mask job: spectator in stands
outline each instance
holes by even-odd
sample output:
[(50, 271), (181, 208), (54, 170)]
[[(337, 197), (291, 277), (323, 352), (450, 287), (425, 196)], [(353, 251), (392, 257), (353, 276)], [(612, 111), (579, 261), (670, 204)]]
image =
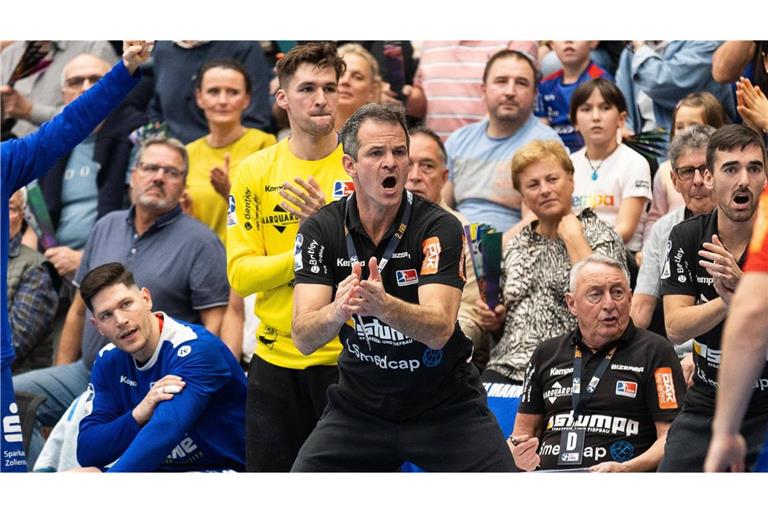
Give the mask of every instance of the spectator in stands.
[(549, 75), (544, 77), (539, 85), (535, 115), (555, 130), (571, 153), (578, 151), (584, 144), (582, 137), (576, 130), (569, 118), (571, 97), (575, 89), (584, 82), (596, 78), (605, 78), (609, 80), (614, 80), (610, 74), (591, 60), (590, 51), (596, 48), (598, 41), (552, 41), (553, 50), (562, 64), (562, 68)]
[(710, 92), (718, 99), (731, 119), (735, 119), (736, 110), (733, 94), (729, 85), (716, 83), (712, 75), (712, 63), (713, 55), (720, 43), (719, 41), (633, 41), (622, 53), (616, 75), (616, 81), (629, 106), (628, 117), (628, 125), (635, 134), (659, 127), (669, 131), (672, 125), (672, 113), (678, 102), (688, 94), (694, 92)]
[(50, 326), (54, 316), (57, 299), (57, 293), (53, 283), (51, 274), (53, 270), (43, 255), (21, 244), (21, 234), (27, 195), (23, 187), (11, 196), (8, 209), (9, 221), (9, 234), (7, 288), (8, 312), (12, 334), (12, 341), (16, 356), (13, 366), (13, 374), (19, 374), (33, 369), (49, 367), (52, 363), (52, 342)]
[(456, 130), (468, 124), (480, 121), (486, 116), (480, 71), (491, 56), (504, 49), (516, 50), (523, 53), (535, 64), (539, 48), (535, 41), (486, 41), (425, 41), (421, 51), (420, 61), (413, 82), (413, 86), (407, 86), (403, 89), (407, 98), (407, 114), (423, 120), (426, 126), (436, 132), (444, 141)]
[(738, 104), (737, 108), (746, 125), (764, 136), (764, 140), (768, 139), (768, 99), (765, 94), (764, 90), (752, 85), (748, 79), (742, 78), (737, 84), (737, 98)]
[(651, 199), (651, 180), (649, 164), (641, 155), (616, 139), (624, 124), (627, 107), (621, 92), (613, 82), (598, 78), (580, 85), (571, 97), (570, 118), (585, 140), (585, 147), (572, 155), (575, 188), (573, 205), (576, 212), (589, 206), (602, 220), (617, 232), (632, 255), (641, 250), (645, 207)]
[[(2, 95), (3, 119), (10, 118), (18, 119), (11, 131), (14, 135), (20, 137), (34, 131), (43, 123), (61, 111), (63, 104), (61, 92), (61, 77), (64, 66), (75, 57), (84, 53), (92, 54), (108, 62), (109, 67), (119, 59), (108, 41), (17, 41), (2, 50), (0, 61), (0, 91)], [(26, 77), (16, 81), (13, 87), (7, 86), (14, 70), (21, 60), (29, 43), (39, 44), (39, 51), (45, 55), (38, 66), (39, 70)]]
[(567, 306), (578, 322), (577, 329), (540, 343), (534, 351), (527, 369), (522, 398), (516, 419), (514, 431), (508, 442), (517, 466), (521, 470), (587, 468), (592, 472), (638, 472), (655, 470), (664, 453), (665, 435), (680, 408), (684, 390), (683, 376), (672, 346), (662, 337), (634, 326), (629, 315), (631, 296), (628, 277), (620, 261), (600, 255), (593, 255), (574, 265), (570, 274), (570, 291), (566, 294)]
[(381, 101), (382, 81), (379, 65), (372, 55), (360, 45), (355, 43), (348, 43), (337, 48), (339, 53), (345, 63), (346, 69), (339, 81), (338, 92), (339, 98), (335, 126), (335, 131), (339, 131), (349, 117), (361, 106), (370, 102), (377, 102)]
[[(683, 199), (684, 204), (665, 215), (655, 224), (650, 236), (644, 243), (642, 263), (633, 295), (631, 315), (636, 326), (646, 329), (650, 326), (661, 295), (661, 277), (667, 263), (666, 255), (668, 238), (673, 227), (684, 220), (694, 216), (711, 213), (715, 205), (712, 189), (705, 184), (707, 144), (715, 128), (701, 124), (696, 124), (687, 129), (679, 131), (670, 145), (671, 181), (676, 191)], [(662, 324), (651, 329), (661, 335), (667, 335)], [(686, 382), (690, 375), (686, 374)]]
[[(83, 141), (70, 152), (58, 160), (47, 174), (40, 178), (39, 182), (55, 230), (55, 238), (59, 245), (46, 250), (45, 254), (61, 277), (71, 280), (81, 261), (83, 250), (92, 227), (97, 220), (112, 211), (124, 208), (127, 202), (127, 180), (133, 146), (128, 137), (133, 130), (147, 121), (146, 113), (121, 107), (114, 112)], [(110, 63), (92, 54), (81, 54), (72, 59), (63, 69), (61, 77), (61, 93), (66, 106), (89, 89), (109, 71)]]
[(291, 127), (290, 137), (251, 156), (242, 162), (232, 187), (227, 232), (227, 272), (233, 288), (242, 296), (258, 293), (255, 311), (261, 322), (258, 327), (255, 355), (250, 362), (246, 411), (246, 465), (248, 471), (289, 471), (299, 450), (326, 407), (326, 388), (338, 379), (337, 361), (341, 346), (337, 339), (309, 357), (301, 355), (291, 339), (291, 318), (293, 299), (295, 241), (299, 225), (327, 202), (348, 195), (354, 188), (342, 165), (342, 149), (334, 129), (338, 94), (338, 82), (346, 66), (331, 43), (308, 43), (293, 48), (278, 62), (277, 71), (280, 84), (276, 97), (277, 106), (287, 112)]
[[(483, 328), (501, 335), (498, 344), (493, 348), (489, 365), (481, 377), (484, 383), (522, 384), (526, 366), (536, 346), (542, 341), (565, 333), (575, 328), (576, 322), (567, 308), (565, 297), (568, 287), (568, 272), (573, 265), (594, 253), (602, 254), (622, 261), (625, 256), (624, 247), (618, 235), (587, 207), (577, 215), (572, 212), (573, 178), (574, 168), (564, 147), (557, 141), (532, 141), (516, 152), (511, 165), (512, 182), (522, 196), (524, 204), (536, 215), (537, 220), (526, 226), (506, 244), (503, 258), (502, 303), (493, 311), (483, 304), (477, 306)], [(512, 425), (505, 422), (501, 425), (504, 432), (510, 433)], [(494, 412), (501, 416), (494, 406)]]
[(197, 106), (202, 110), (208, 125), (209, 133), (187, 145), (190, 167), (186, 183), (187, 213), (209, 227), (225, 244), (226, 222), (230, 184), (239, 163), (249, 155), (275, 143), (275, 137), (258, 129), (244, 127), (242, 120), (244, 113), (251, 103), (251, 79), (243, 66), (234, 60), (216, 60), (205, 63), (197, 73), (196, 94)]
[[(136, 165), (131, 175), (131, 188), (134, 205), (130, 209), (110, 213), (96, 223), (88, 239), (82, 261), (73, 281), (78, 287), (87, 272), (103, 263), (117, 261), (125, 264), (141, 282), (152, 282), (154, 291), (154, 303), (157, 308), (177, 319), (202, 324), (214, 334), (218, 334), (228, 295), (224, 250), (219, 240), (207, 227), (181, 213), (179, 199), (183, 190), (187, 167), (187, 153), (179, 140), (158, 137), (145, 142), (139, 152)], [(97, 353), (107, 342), (87, 320), (86, 305), (77, 292), (64, 324), (54, 367), (27, 373), (14, 379), (16, 389), (47, 397), (47, 401), (38, 409), (38, 421), (45, 426), (53, 426), (70, 403), (86, 389), (92, 365)], [(33, 462), (39, 447), (28, 456)], [(33, 441), (39, 442), (38, 434), (33, 434)]]
[(164, 121), (168, 124), (171, 134), (186, 144), (206, 135), (210, 131), (203, 112), (197, 107), (195, 87), (198, 82), (198, 73), (204, 63), (214, 60), (229, 59), (238, 61), (246, 70), (252, 85), (250, 106), (243, 112), (242, 121), (244, 126), (266, 130), (270, 127), (271, 117), (268, 93), (271, 72), (258, 41), (159, 41), (153, 54), (155, 81), (155, 93), (149, 107), (149, 113), (152, 120)]
[[(440, 205), (458, 218), (462, 225), (468, 225), (469, 221), (456, 211), (446, 206), (442, 199), (441, 192), (448, 178), (448, 171), (446, 165), (447, 155), (443, 144), (436, 132), (424, 127), (418, 127), (409, 130), (410, 140), (409, 154), (411, 162), (406, 188), (413, 193)], [(465, 249), (466, 282), (463, 291), (458, 316), (458, 321), (463, 332), (472, 340), (474, 348), (472, 360), (481, 372), (488, 362), (491, 339), (490, 333), (483, 328), (476, 310), (477, 302), (481, 299), (475, 271), (468, 248)]]
[[(718, 369), (720, 365), (722, 327), (739, 280), (756, 217), (758, 198), (766, 183), (766, 159), (765, 146), (761, 136), (743, 125), (725, 125), (711, 136), (707, 149), (706, 183), (713, 188), (716, 207), (712, 213), (691, 218), (673, 227), (667, 245), (667, 263), (661, 278), (666, 329), (669, 339), (676, 344), (693, 338), (693, 355), (695, 366), (693, 385), (687, 392), (684, 409), (670, 429), (660, 471), (702, 471), (711, 433), (711, 425), (718, 386)], [(762, 446), (768, 421), (768, 386), (757, 385), (747, 410), (747, 417), (741, 431), (747, 443), (747, 465), (755, 460)], [(760, 382), (768, 378), (768, 366), (763, 371)]]
[(91, 270), (82, 280), (80, 293), (92, 316), (90, 321), (110, 343), (99, 355), (94, 364), (87, 401), (90, 407), (80, 424), (77, 453), (79, 464), (116, 472), (242, 470), (244, 466), (244, 427), (246, 380), (241, 368), (221, 340), (201, 326), (179, 321), (162, 312), (153, 312), (152, 296), (147, 288), (138, 288), (131, 273), (121, 263), (107, 263)]
[(715, 51), (712, 58), (712, 76), (719, 83), (729, 84), (738, 81), (741, 76), (749, 77), (752, 83), (757, 86), (764, 92), (768, 91), (768, 41), (724, 41)]
[(502, 233), (521, 221), (521, 197), (513, 188), (509, 172), (509, 164), (515, 151), (532, 140), (541, 139), (560, 140), (556, 133), (533, 116), (533, 110), (538, 78), (534, 62), (525, 54), (512, 50), (503, 50), (496, 53), (487, 61), (482, 79), (482, 98), (486, 106), (488, 119), (467, 125), (453, 133), (447, 141), (449, 179), (443, 190), (443, 198), (448, 206), (456, 209), (473, 223), (487, 223)]
[[(724, 109), (713, 95), (707, 92), (689, 94), (679, 102), (673, 113), (673, 122), (670, 132), (670, 142), (679, 133), (694, 125), (706, 125), (717, 129), (729, 122)], [(643, 239), (644, 244), (650, 235), (653, 225), (664, 215), (685, 205), (684, 199), (678, 191), (673, 182), (673, 175), (671, 161), (667, 160), (660, 165), (653, 179), (652, 188), (653, 198), (644, 228)]]

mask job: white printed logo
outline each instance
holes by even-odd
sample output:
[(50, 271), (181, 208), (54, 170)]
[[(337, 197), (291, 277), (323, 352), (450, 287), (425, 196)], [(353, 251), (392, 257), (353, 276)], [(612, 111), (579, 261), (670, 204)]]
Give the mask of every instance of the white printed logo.
[(16, 403), (12, 402), (9, 406), (10, 415), (3, 417), (3, 424), (4, 440), (9, 443), (21, 443), (23, 442), (21, 425), (18, 413), (18, 408)]

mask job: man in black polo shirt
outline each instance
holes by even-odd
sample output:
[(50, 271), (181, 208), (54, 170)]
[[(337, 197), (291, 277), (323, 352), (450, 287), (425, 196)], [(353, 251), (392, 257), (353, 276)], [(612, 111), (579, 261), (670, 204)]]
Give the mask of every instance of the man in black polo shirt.
[(607, 256), (595, 254), (574, 265), (570, 275), (570, 292), (566, 294), (567, 306), (578, 322), (577, 329), (564, 335), (544, 341), (535, 349), (526, 372), (522, 397), (509, 443), (516, 465), (523, 470), (560, 470), (586, 468), (593, 472), (654, 471), (662, 457), (666, 432), (679, 409), (685, 386), (681, 369), (672, 345), (662, 337), (633, 325), (629, 314), (631, 299), (628, 275), (619, 262)]
[(462, 227), (450, 213), (404, 190), (409, 170), (409, 140), (402, 111), (394, 106), (370, 104), (360, 108), (347, 122), (341, 132), (345, 169), (354, 181), (355, 194), (325, 207), (300, 227), (296, 242), (294, 307), (291, 339), (304, 354), (310, 354), (339, 334), (343, 349), (339, 360), (340, 384), (329, 387), (329, 405), (294, 462), (293, 471), (395, 471), (406, 460), (430, 471), (500, 471), (514, 469), (500, 429), (485, 404), (485, 394), (475, 367), (470, 364), (472, 344), (456, 323), (464, 280)]
[[(742, 273), (741, 269), (752, 232), (759, 196), (766, 182), (765, 146), (759, 134), (742, 125), (726, 125), (713, 134), (708, 145), (705, 178), (707, 185), (713, 187), (717, 208), (711, 214), (698, 216), (682, 222), (672, 229), (667, 245), (667, 265), (662, 275), (662, 289), (667, 335), (672, 342), (681, 343), (692, 338), (695, 369), (693, 385), (687, 394), (683, 410), (671, 427), (659, 471), (702, 471), (711, 432), (718, 378), (722, 329), (734, 291)], [(741, 432), (747, 443), (747, 464), (754, 462), (760, 450), (768, 420), (768, 368), (757, 381)]]

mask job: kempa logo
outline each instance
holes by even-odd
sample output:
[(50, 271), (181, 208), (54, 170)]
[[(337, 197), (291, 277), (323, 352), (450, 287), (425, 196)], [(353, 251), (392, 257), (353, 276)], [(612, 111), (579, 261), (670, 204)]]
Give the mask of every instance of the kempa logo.
[(127, 376), (121, 375), (120, 378), (119, 382), (122, 384), (126, 384), (129, 386), (133, 387), (137, 387), (137, 383), (136, 381), (129, 378)]
[(280, 233), (284, 232), (288, 225), (298, 223), (298, 216), (288, 212), (278, 204), (273, 209), (273, 214), (262, 217), (261, 220), (262, 224), (270, 224)]
[(348, 338), (346, 342), (348, 350), (360, 360), (364, 362), (372, 363), (384, 370), (409, 370), (411, 373), (418, 369), (421, 365), (420, 361), (416, 359), (404, 360), (391, 360), (386, 356), (373, 355), (362, 353), (358, 345), (354, 344), (350, 344)]
[(552, 368), (550, 371), (550, 376), (560, 376), (567, 375), (573, 372), (573, 368), (568, 368), (560, 369)]
[(265, 185), (264, 190), (266, 192), (277, 192), (283, 189), (285, 187), (282, 185), (275, 186), (271, 185)]

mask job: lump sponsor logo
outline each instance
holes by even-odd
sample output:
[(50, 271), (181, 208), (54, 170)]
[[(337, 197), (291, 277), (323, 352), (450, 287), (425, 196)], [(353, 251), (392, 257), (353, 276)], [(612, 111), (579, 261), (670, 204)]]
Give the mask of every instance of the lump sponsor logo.
[(574, 421), (572, 412), (558, 414), (551, 417), (548, 422), (547, 427), (548, 430), (557, 430), (578, 428), (585, 429), (587, 432), (601, 434), (618, 434), (626, 436), (637, 435), (639, 432), (639, 421), (622, 417), (596, 414), (588, 415), (581, 415)]
[(400, 270), (396, 271), (396, 280), (399, 287), (407, 286), (418, 283), (418, 272), (414, 269), (409, 269), (405, 270)]
[(235, 226), (237, 224), (236, 213), (236, 206), (234, 196), (230, 195), (228, 201), (227, 227)]
[(351, 194), (355, 189), (354, 183), (355, 182), (351, 181), (338, 180), (334, 182), (333, 187), (332, 196), (334, 200), (337, 200), (345, 197)]
[(609, 449), (612, 457), (614, 461), (619, 462), (625, 462), (633, 458), (635, 454), (635, 450), (634, 446), (630, 443), (624, 440), (618, 440), (610, 445)]
[(428, 238), (422, 242), (422, 249), (424, 257), (420, 273), (422, 276), (427, 275), (432, 275), (438, 273), (441, 250), (441, 244), (438, 236)]
[(367, 339), (372, 342), (396, 346), (408, 345), (413, 342), (412, 338), (406, 336), (397, 330), (379, 321), (376, 317), (367, 322), (355, 322), (355, 331), (359, 339)]
[(347, 338), (346, 343), (348, 351), (360, 360), (360, 361), (373, 364), (384, 370), (406, 370), (412, 372), (416, 371), (421, 365), (420, 361), (416, 359), (390, 359), (388, 355), (382, 356), (363, 353), (357, 344), (351, 344)]
[(659, 405), (660, 409), (675, 409), (679, 407), (676, 399), (675, 389), (671, 367), (660, 367), (655, 370), (654, 375), (655, 378)]
[(260, 221), (266, 225), (270, 225), (282, 234), (289, 225), (298, 224), (298, 217), (282, 208), (278, 203), (273, 209), (272, 214), (263, 216)]
[(620, 380), (616, 382), (615, 394), (618, 396), (623, 396), (631, 398), (636, 398), (638, 386), (637, 382), (627, 381)]
[(694, 339), (692, 343), (693, 351), (699, 356), (705, 360), (708, 366), (715, 368), (719, 368), (721, 354), (720, 350), (713, 349), (702, 343), (701, 343)]
[(297, 272), (303, 269), (303, 263), (301, 251), (302, 251), (303, 240), (303, 236), (300, 232), (296, 237), (295, 241), (294, 252), (294, 272)]

